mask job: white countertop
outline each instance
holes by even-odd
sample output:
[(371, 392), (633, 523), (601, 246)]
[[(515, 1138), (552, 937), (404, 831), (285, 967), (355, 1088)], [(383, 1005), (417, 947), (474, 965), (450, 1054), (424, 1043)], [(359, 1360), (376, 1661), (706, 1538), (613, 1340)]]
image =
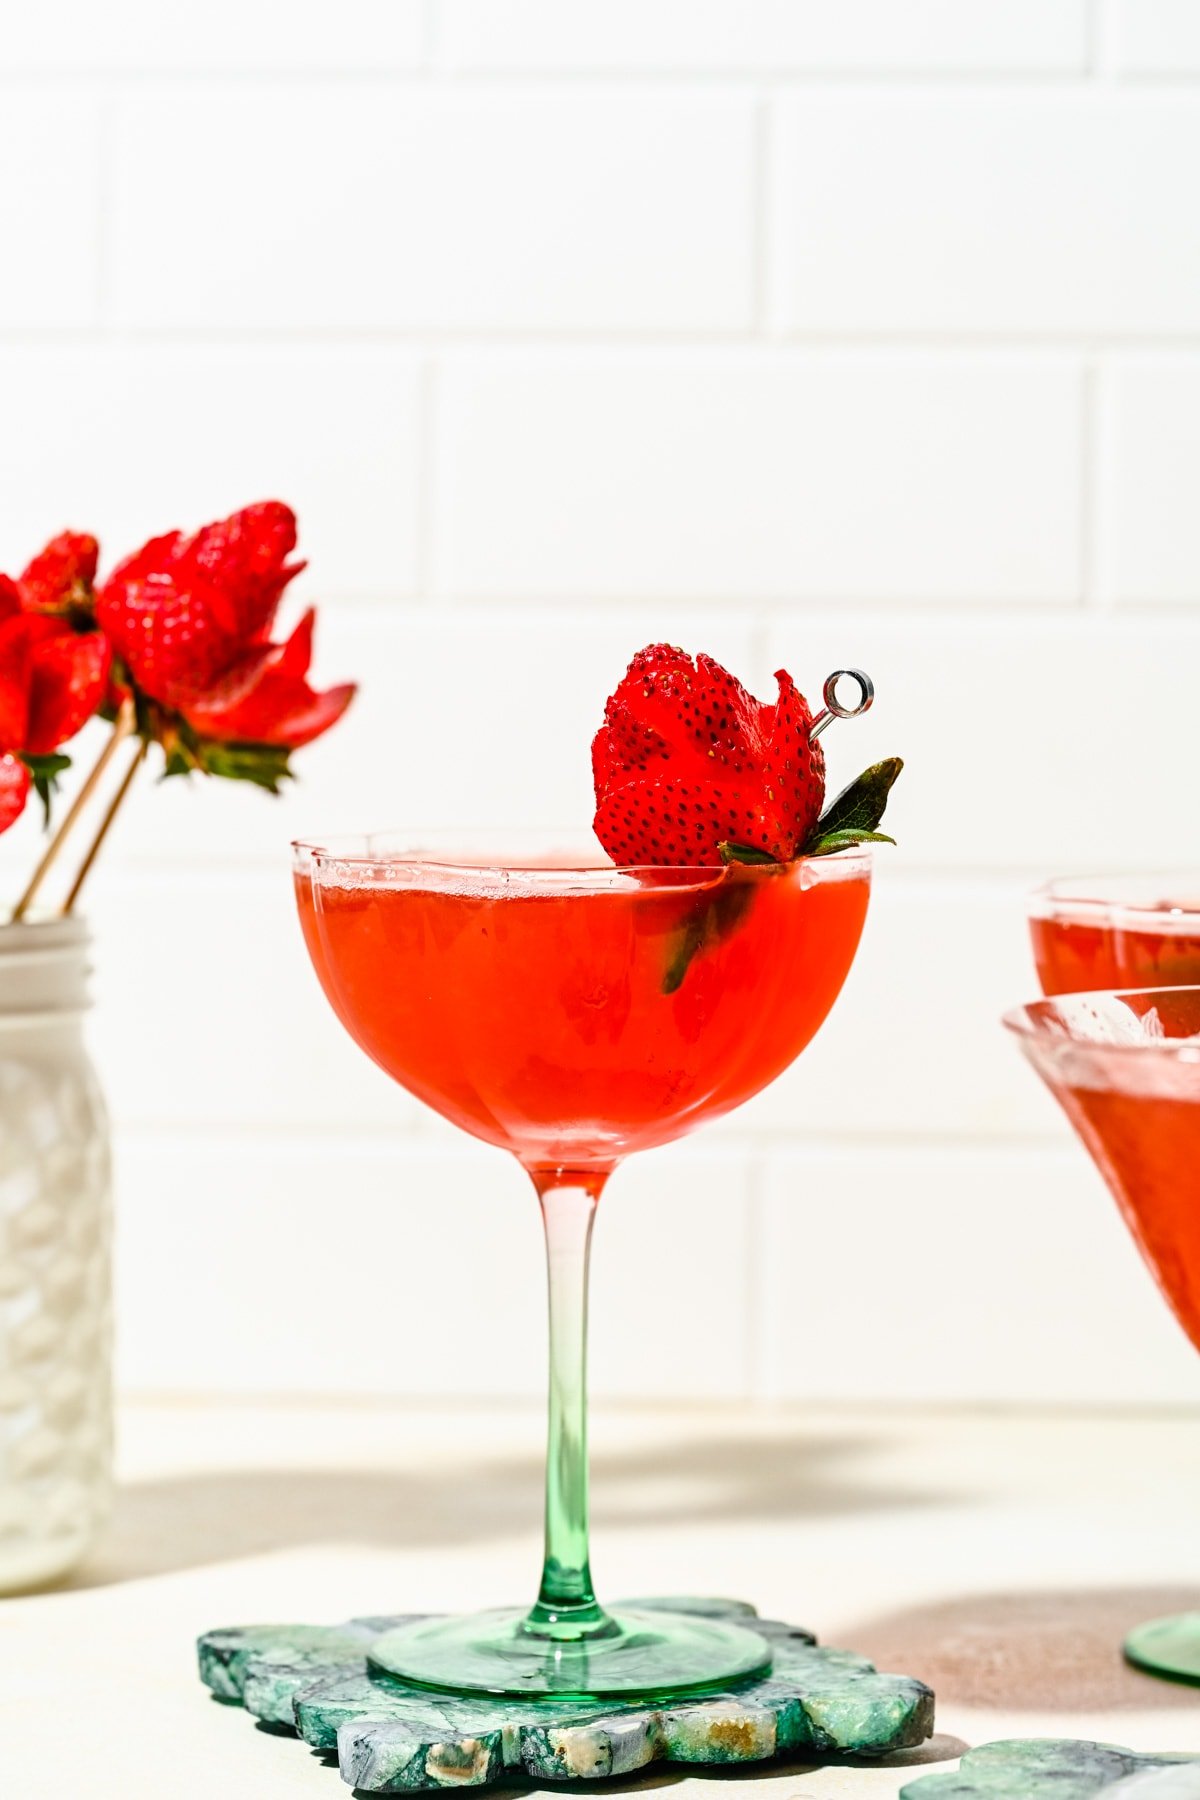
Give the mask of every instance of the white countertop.
[[(938, 1738), (917, 1759), (944, 1764), (968, 1744), (1013, 1735), (1095, 1736), (1145, 1749), (1200, 1752), (1200, 1691), (1154, 1682), (1123, 1667), (1117, 1650), (1122, 1630), (1139, 1619), (1200, 1604), (1200, 1415), (1094, 1415), (711, 1407), (594, 1412), (594, 1567), (603, 1595), (727, 1592), (932, 1684), (938, 1692)], [(195, 1674), (193, 1638), (205, 1628), (267, 1620), (335, 1621), (354, 1614), (498, 1604), (530, 1596), (537, 1572), (542, 1419), (532, 1408), (193, 1404), (131, 1404), (122, 1417), (119, 1509), (106, 1545), (69, 1588), (0, 1602), (0, 1789), (19, 1800), (57, 1800), (76, 1791), (93, 1800), (256, 1800), (349, 1792), (307, 1749), (208, 1699)], [(907, 1774), (897, 1766), (772, 1773), (784, 1800), (895, 1796)], [(673, 1770), (650, 1772), (652, 1785), (688, 1783)], [(753, 1773), (721, 1780), (749, 1794)]]

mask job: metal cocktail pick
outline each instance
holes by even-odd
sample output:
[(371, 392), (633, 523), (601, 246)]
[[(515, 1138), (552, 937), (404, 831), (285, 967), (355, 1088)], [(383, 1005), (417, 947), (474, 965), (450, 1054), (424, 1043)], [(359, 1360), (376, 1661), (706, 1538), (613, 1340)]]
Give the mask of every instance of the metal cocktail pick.
[[(860, 715), (870, 709), (874, 698), (874, 687), (871, 678), (862, 670), (851, 668), (834, 671), (825, 681), (823, 688), (824, 709), (813, 719), (809, 734), (809, 742), (813, 741), (836, 719), (849, 719)], [(837, 699), (837, 685), (844, 678), (850, 678), (857, 684), (859, 692), (857, 703), (851, 706), (844, 705)]]

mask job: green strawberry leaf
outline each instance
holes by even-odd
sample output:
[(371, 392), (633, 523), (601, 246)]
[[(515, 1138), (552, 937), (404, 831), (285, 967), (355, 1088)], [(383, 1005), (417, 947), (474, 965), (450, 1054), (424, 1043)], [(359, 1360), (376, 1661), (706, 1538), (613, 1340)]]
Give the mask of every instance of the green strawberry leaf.
[(674, 940), (661, 987), (664, 994), (673, 994), (680, 988), (696, 956), (707, 947), (716, 944), (742, 921), (754, 897), (756, 884), (737, 881), (731, 878), (730, 882), (700, 900), (696, 909)]
[(160, 722), (157, 735), (164, 752), (163, 779), (196, 773), (226, 779), (247, 781), (278, 796), (283, 782), (292, 778), (287, 747), (248, 743), (228, 743), (200, 738), (181, 715), (168, 722)]
[[(902, 760), (893, 756), (867, 769), (831, 802), (796, 855), (807, 857), (826, 856), (862, 843), (894, 843), (894, 839), (878, 830), (891, 790), (903, 767)], [(680, 989), (696, 956), (737, 927), (753, 899), (757, 883), (737, 880), (704, 900), (672, 940), (662, 984), (663, 994), (672, 995)], [(719, 855), (733, 877), (737, 865), (755, 866), (774, 865), (774, 857), (756, 847), (726, 841), (718, 844)]]
[(275, 795), (281, 793), (281, 783), (294, 778), (289, 765), (289, 752), (285, 747), (255, 744), (229, 744), (200, 740), (196, 746), (197, 766), (206, 774), (226, 779), (247, 781)]
[(876, 833), (886, 808), (890, 792), (903, 767), (901, 758), (892, 757), (870, 767), (840, 793), (827, 807), (799, 852), (803, 855), (816, 854), (815, 846), (834, 835), (849, 832)]
[(24, 753), (21, 758), (30, 772), (35, 790), (42, 803), (44, 811), (44, 828), (49, 829), (51, 812), (51, 801), (57, 790), (59, 776), (71, 766), (71, 757), (58, 753), (42, 754)]
[(718, 852), (724, 864), (738, 863), (749, 865), (773, 864), (775, 860), (769, 853), (754, 847), (723, 841), (718, 846)]
[(833, 854), (841, 850), (863, 843), (885, 843), (894, 845), (896, 840), (884, 833), (854, 829), (822, 833), (819, 837), (809, 840), (804, 853), (806, 857), (812, 858)]
[(673, 945), (662, 983), (662, 993), (669, 995), (674, 994), (681, 986), (692, 961), (703, 945), (707, 934), (707, 921), (705, 915), (690, 921), (677, 936)]

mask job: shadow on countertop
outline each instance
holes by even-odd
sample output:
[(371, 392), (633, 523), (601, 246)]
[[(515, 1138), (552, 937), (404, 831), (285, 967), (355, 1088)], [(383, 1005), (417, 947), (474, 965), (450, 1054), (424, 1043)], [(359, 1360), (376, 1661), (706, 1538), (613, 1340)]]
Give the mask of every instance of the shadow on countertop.
[(855, 1623), (837, 1635), (883, 1668), (912, 1670), (933, 1687), (940, 1703), (1003, 1711), (1093, 1712), (1197, 1707), (1200, 1697), (1197, 1687), (1156, 1679), (1127, 1666), (1121, 1655), (1121, 1642), (1131, 1627), (1163, 1615), (1200, 1610), (1200, 1587), (1142, 1587), (971, 1595), (907, 1609)]
[[(130, 1483), (119, 1489), (112, 1524), (94, 1559), (65, 1585), (72, 1588), (94, 1587), (331, 1541), (390, 1548), (441, 1548), (510, 1537), (533, 1529), (542, 1515), (542, 1464), (535, 1456), (471, 1463), (465, 1454), (462, 1469), (323, 1469), (229, 1470)], [(807, 1435), (790, 1442), (711, 1437), (596, 1456), (594, 1466), (595, 1519), (600, 1528), (811, 1519), (881, 1510), (961, 1504), (965, 1496), (886, 1486), (857, 1471), (854, 1465), (878, 1448), (873, 1439)]]

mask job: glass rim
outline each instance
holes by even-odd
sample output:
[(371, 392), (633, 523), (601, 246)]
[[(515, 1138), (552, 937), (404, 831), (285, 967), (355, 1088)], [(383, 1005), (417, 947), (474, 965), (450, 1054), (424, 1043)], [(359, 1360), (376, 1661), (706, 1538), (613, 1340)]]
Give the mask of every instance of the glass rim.
[[(1069, 913), (1072, 917), (1136, 919), (1166, 933), (1181, 927), (1200, 928), (1200, 868), (1167, 868), (1138, 873), (1055, 878), (1036, 887), (1028, 896), (1027, 908), (1030, 919), (1053, 919)], [(1191, 903), (1154, 903), (1127, 897), (1128, 891), (1140, 887), (1147, 889), (1158, 884), (1167, 895), (1173, 887), (1180, 891), (1189, 891), (1196, 897)]]
[[(842, 877), (849, 870), (870, 871), (873, 861), (871, 846), (855, 846), (818, 857), (799, 857), (785, 863), (769, 862), (709, 864), (616, 863), (605, 859), (602, 849), (552, 851), (552, 860), (531, 855), (501, 856), (466, 851), (456, 854), (420, 843), (421, 837), (436, 837), (437, 833), (395, 831), (352, 834), (325, 838), (301, 837), (291, 840), (292, 865), (299, 867), (309, 864), (357, 867), (391, 866), (398, 871), (428, 871), (454, 875), (513, 874), (530, 880), (574, 877), (584, 881), (597, 878), (663, 876), (680, 886), (680, 878), (691, 875), (708, 885), (736, 870), (741, 874), (776, 874), (802, 865), (815, 874), (823, 864)], [(470, 842), (470, 830), (448, 834), (448, 841)], [(408, 847), (397, 850), (386, 847), (387, 840), (404, 841)], [(550, 846), (558, 833), (544, 832), (541, 839)], [(517, 830), (509, 835), (512, 841), (531, 835)], [(505, 834), (497, 833), (497, 844), (505, 842)]]
[(1048, 1040), (1061, 1046), (1104, 1056), (1122, 1056), (1153, 1054), (1200, 1060), (1200, 1036), (1145, 1038), (1130, 1043), (1074, 1037), (1068, 1032), (1052, 1033), (1045, 1024), (1062, 1004), (1138, 999), (1162, 1000), (1166, 1004), (1182, 995), (1200, 996), (1200, 984), (1160, 985), (1140, 988), (1103, 989), (1041, 997), (1026, 1004), (1009, 1009), (1001, 1015), (1001, 1024), (1017, 1038), (1032, 1043)]

